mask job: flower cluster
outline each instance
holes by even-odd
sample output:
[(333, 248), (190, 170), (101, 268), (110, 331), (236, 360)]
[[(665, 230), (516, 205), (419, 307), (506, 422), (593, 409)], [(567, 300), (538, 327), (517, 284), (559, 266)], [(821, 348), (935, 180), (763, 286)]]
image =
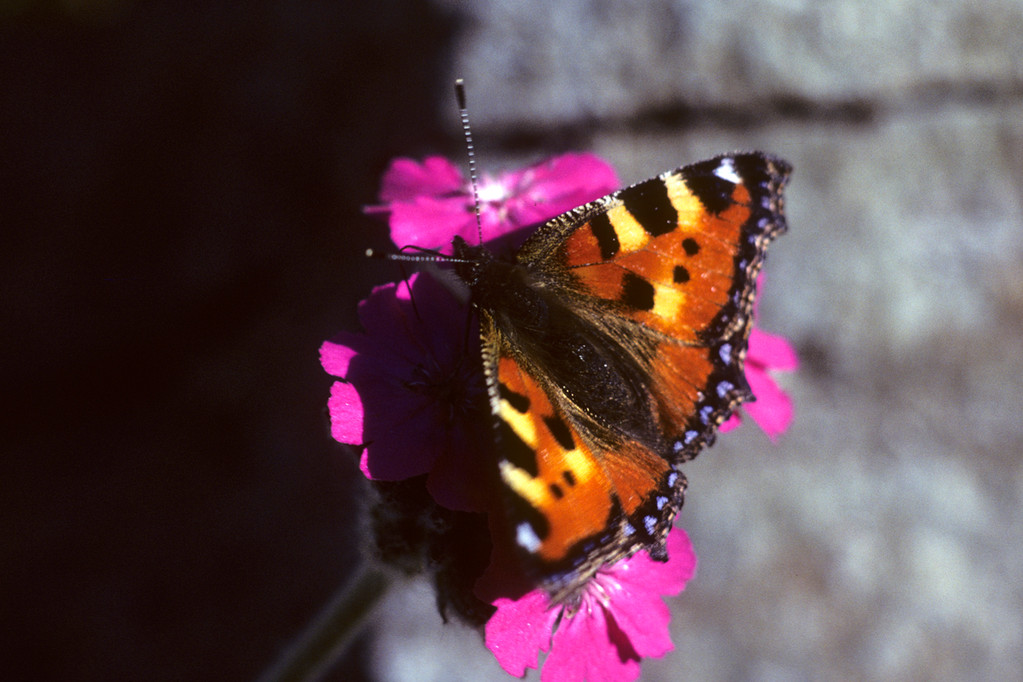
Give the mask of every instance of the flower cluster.
[[(328, 404), (333, 438), (361, 449), (360, 470), (371, 481), (405, 481), (422, 476), (432, 504), (456, 514), (483, 515), (494, 498), (485, 452), (492, 443), (490, 417), (481, 370), (478, 334), (471, 326), (467, 305), (442, 280), (421, 272), (403, 282), (377, 287), (358, 307), (364, 333), (342, 333), (321, 346), (322, 367), (335, 378)], [(629, 680), (638, 677), (641, 658), (661, 656), (673, 647), (667, 634), (670, 614), (661, 596), (677, 594), (694, 575), (697, 558), (683, 530), (675, 529), (668, 535), (668, 562), (652, 561), (644, 551), (598, 571), (568, 604), (552, 604), (546, 592), (537, 588), (512, 599), (477, 586), (451, 602), (484, 598), (485, 642), (507, 673), (521, 676), (527, 667), (538, 668), (540, 652), (547, 652), (541, 679)], [(511, 251), (521, 230), (615, 190), (620, 185), (612, 167), (592, 154), (565, 155), (507, 174), (482, 179), (478, 195), (483, 241), (494, 251)], [(384, 175), (380, 205), (367, 211), (387, 214), (394, 243), (442, 251), (457, 234), (474, 244), (479, 239), (473, 200), (468, 185), (455, 165), (435, 156), (420, 163), (407, 159), (396, 159)], [(748, 381), (758, 399), (745, 410), (773, 439), (786, 429), (792, 417), (792, 403), (771, 378), (770, 371), (795, 369), (797, 358), (785, 339), (753, 329), (746, 364)], [(478, 578), (490, 556), (489, 538), (484, 542), (462, 543), (483, 548), (466, 564), (474, 568), (453, 571), (464, 580)], [(440, 554), (452, 554), (451, 531), (428, 550), (435, 566)], [(457, 524), (428, 523), (435, 538)], [(486, 523), (472, 522), (466, 525), (486, 530)], [(739, 422), (735, 416), (724, 427), (733, 428)], [(438, 583), (440, 593), (452, 592)], [(495, 547), (494, 558), (505, 555)]]

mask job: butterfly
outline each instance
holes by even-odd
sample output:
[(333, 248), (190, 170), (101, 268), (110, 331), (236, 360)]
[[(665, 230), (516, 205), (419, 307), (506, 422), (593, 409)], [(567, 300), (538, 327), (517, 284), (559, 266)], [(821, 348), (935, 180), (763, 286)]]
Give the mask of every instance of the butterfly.
[(601, 567), (645, 549), (655, 559), (666, 560), (665, 539), (682, 504), (687, 481), (679, 467), (714, 440), (716, 428), (743, 402), (753, 398), (743, 373), (757, 278), (769, 241), (786, 230), (782, 193), (792, 169), (786, 161), (758, 152), (722, 156), (673, 170), (595, 200), (541, 224), (509, 261), (456, 236), (452, 261), (479, 315), (484, 373), (496, 430), (497, 460), (507, 525), (528, 574), (556, 601), (567, 600)]

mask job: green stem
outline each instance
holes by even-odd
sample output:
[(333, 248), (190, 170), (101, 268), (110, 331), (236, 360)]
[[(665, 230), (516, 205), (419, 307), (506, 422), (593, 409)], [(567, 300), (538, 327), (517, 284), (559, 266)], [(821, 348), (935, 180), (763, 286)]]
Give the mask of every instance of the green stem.
[(376, 567), (365, 567), (349, 583), (340, 589), (322, 611), (300, 636), (281, 656), (276, 663), (259, 678), (258, 682), (310, 682), (318, 679), (332, 667), (359, 633), (372, 611), (386, 593), (391, 581), (385, 573)]

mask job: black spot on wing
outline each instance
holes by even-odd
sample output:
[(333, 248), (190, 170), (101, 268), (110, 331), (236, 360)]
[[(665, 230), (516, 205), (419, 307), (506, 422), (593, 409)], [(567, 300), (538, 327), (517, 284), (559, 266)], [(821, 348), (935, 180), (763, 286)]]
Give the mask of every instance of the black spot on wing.
[(571, 450), (575, 448), (574, 440), (571, 432), (564, 420), (557, 416), (543, 417), (544, 421), (551, 433), (562, 448), (566, 450)]
[(732, 198), (735, 185), (713, 173), (721, 166), (721, 158), (697, 163), (682, 169), (682, 174), (689, 189), (699, 200), (707, 210), (714, 214), (718, 214), (725, 210), (732, 202)]
[(699, 243), (693, 237), (686, 237), (682, 242), (683, 249), (688, 256), (696, 255), (700, 249)]
[(632, 309), (650, 311), (654, 306), (655, 289), (648, 281), (632, 272), (626, 272), (623, 278), (623, 285), (621, 297), (621, 302)]
[(625, 207), (649, 235), (654, 237), (671, 232), (678, 227), (678, 213), (670, 201), (665, 184), (658, 178), (653, 178), (626, 189), (621, 194)]
[(539, 469), (535, 451), (519, 438), (506, 422), (500, 420), (498, 428), (499, 452), (501, 456), (513, 465), (523, 470), (533, 477), (539, 476)]
[(675, 265), (673, 273), (673, 281), (677, 284), (682, 284), (688, 282), (690, 279), (690, 274), (687, 268), (681, 265)]
[(613, 227), (607, 214), (606, 213), (595, 216), (591, 221), (590, 226), (591, 230), (598, 243), (601, 255), (604, 260), (608, 260), (615, 256), (620, 250), (620, 243), (616, 232)]
[(525, 414), (528, 410), (530, 406), (530, 401), (528, 396), (513, 392), (502, 382), (499, 386), (499, 392), (501, 399), (505, 400), (515, 410), (521, 414)]

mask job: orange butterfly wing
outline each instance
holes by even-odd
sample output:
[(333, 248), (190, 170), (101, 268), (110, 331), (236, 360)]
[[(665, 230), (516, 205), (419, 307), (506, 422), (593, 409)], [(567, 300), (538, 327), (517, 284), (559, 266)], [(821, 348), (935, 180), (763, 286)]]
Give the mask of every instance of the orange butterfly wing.
[(498, 462), (510, 527), (533, 575), (557, 599), (564, 598), (601, 566), (646, 548), (655, 558), (664, 558), (664, 540), (683, 499), (685, 479), (677, 467), (713, 440), (714, 430), (743, 401), (752, 398), (742, 372), (757, 276), (769, 240), (786, 229), (781, 194), (791, 168), (784, 161), (758, 153), (723, 156), (679, 169), (619, 191), (549, 220), (526, 241), (513, 264), (497, 261), (484, 249), (456, 241), (456, 254), (470, 262), (457, 270), (469, 285), (481, 317), (485, 369), (498, 431)]

